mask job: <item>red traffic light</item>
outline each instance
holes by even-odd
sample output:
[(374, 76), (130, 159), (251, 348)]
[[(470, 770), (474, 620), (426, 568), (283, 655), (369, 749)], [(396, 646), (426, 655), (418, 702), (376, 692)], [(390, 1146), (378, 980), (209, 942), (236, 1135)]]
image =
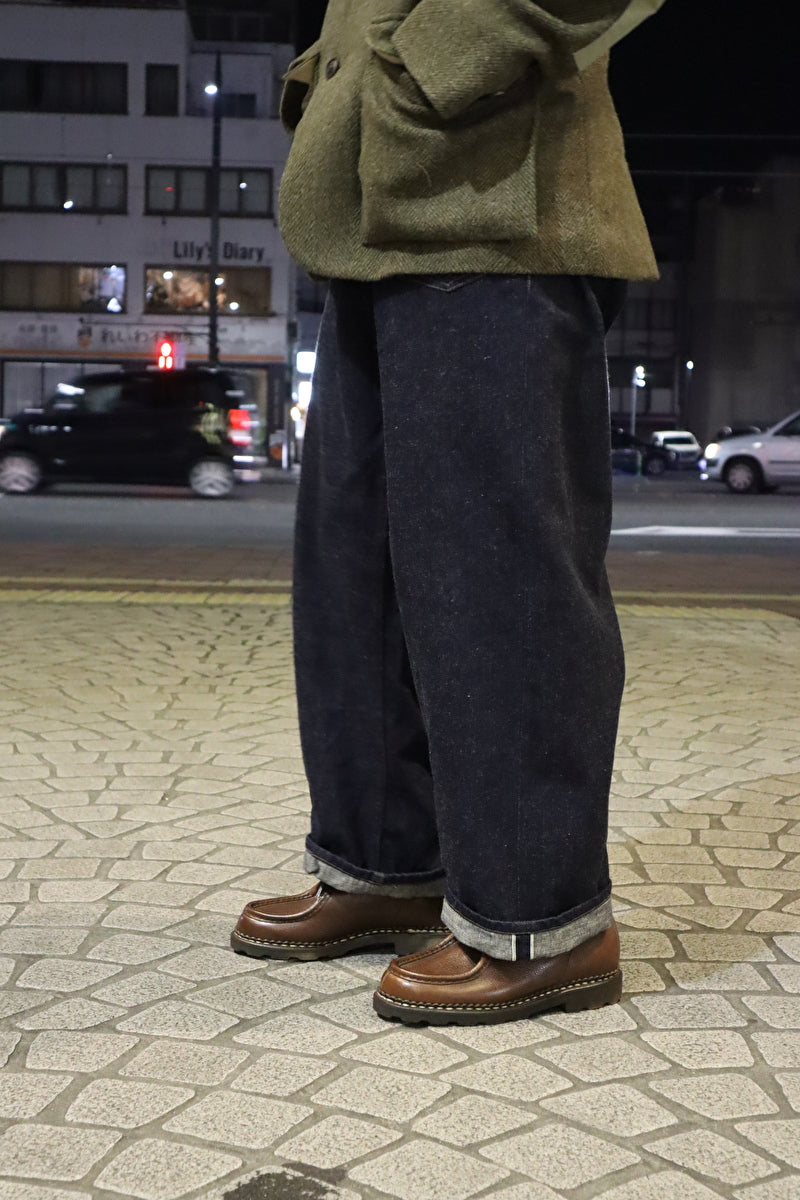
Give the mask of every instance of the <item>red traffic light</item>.
[(159, 370), (170, 370), (174, 369), (175, 363), (174, 346), (170, 341), (165, 340), (160, 343), (159, 347), (158, 366)]

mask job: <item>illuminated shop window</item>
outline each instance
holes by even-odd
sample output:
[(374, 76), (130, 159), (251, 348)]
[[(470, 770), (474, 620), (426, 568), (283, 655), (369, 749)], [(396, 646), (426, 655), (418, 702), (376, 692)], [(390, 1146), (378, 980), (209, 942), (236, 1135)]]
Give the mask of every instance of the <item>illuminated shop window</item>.
[(126, 310), (126, 267), (117, 265), (87, 265), (58, 263), (0, 262), (0, 309), (8, 311), (121, 313)]
[[(145, 273), (145, 314), (172, 314), (201, 315), (208, 312), (210, 280), (208, 271), (197, 271), (168, 266), (164, 267), (147, 267)], [(271, 314), (271, 271), (267, 268), (225, 268), (220, 269), (217, 286), (219, 313), (223, 316), (248, 316), (265, 317)]]

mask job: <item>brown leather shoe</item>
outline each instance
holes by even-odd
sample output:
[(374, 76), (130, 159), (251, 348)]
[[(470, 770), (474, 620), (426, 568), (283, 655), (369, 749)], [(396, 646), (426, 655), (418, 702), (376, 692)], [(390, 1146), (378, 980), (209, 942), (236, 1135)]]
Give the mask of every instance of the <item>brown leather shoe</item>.
[(621, 999), (622, 974), (619, 968), (619, 939), (616, 925), (568, 952), (555, 957), (513, 962), (494, 959), (459, 943), (452, 935), (430, 949), (390, 963), (374, 996), (374, 1008), (381, 1017), (411, 1023), (474, 1025), (505, 1022), (556, 1009), (572, 1012), (613, 1004)]
[(231, 945), (235, 951), (254, 957), (308, 960), (337, 957), (358, 949), (385, 945), (394, 946), (396, 953), (408, 954), (439, 939), (446, 931), (441, 922), (441, 897), (398, 898), (373, 894), (353, 894), (342, 892), (321, 883), (299, 895), (254, 901), (247, 904), (231, 936)]

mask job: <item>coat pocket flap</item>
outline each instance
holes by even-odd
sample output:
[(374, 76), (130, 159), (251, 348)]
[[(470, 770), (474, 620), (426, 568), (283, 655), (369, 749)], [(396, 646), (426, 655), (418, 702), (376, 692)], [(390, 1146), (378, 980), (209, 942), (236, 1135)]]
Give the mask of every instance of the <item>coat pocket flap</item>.
[(283, 88), (280, 105), (280, 116), (283, 126), (288, 132), (293, 133), (299, 123), (308, 100), (317, 80), (320, 52), (319, 44), (316, 43), (291, 63), (283, 78)]

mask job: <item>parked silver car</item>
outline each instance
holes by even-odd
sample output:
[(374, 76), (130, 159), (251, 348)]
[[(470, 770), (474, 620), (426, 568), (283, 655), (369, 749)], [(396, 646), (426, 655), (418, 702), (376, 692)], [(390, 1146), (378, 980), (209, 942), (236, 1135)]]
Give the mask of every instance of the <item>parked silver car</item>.
[(783, 484), (800, 484), (800, 412), (796, 412), (764, 432), (729, 438), (721, 442), (713, 442), (706, 446), (704, 456), (699, 463), (701, 479), (724, 482), (732, 493), (742, 494), (772, 490)]

